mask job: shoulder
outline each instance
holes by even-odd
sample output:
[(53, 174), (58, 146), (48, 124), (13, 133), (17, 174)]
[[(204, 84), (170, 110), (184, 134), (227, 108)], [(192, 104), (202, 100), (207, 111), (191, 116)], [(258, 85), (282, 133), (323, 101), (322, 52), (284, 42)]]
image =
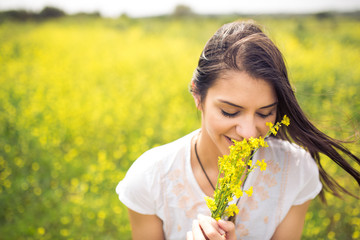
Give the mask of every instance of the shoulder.
[(136, 212), (143, 214), (156, 214), (161, 204), (161, 199), (163, 192), (163, 182), (164, 176), (166, 176), (168, 171), (175, 167), (180, 163), (184, 161), (188, 146), (189, 148), (193, 132), (179, 139), (168, 144), (151, 149), (142, 154), (131, 166), (124, 177), (119, 183), (116, 188), (120, 200), (129, 208)]
[(274, 155), (282, 155), (298, 160), (306, 158), (307, 160), (308, 158), (312, 159), (310, 153), (300, 146), (294, 143), (284, 140), (271, 137), (267, 140), (270, 149)]
[(292, 143), (288, 141), (272, 137), (266, 138), (269, 145), (269, 147), (277, 151), (288, 152), (294, 154), (306, 154), (306, 150), (298, 145), (294, 143)]
[(286, 182), (288, 197), (292, 191), (294, 199), (291, 202), (295, 205), (301, 204), (310, 199), (314, 198), (320, 191), (322, 187), (319, 177), (319, 169), (316, 162), (306, 150), (298, 145), (281, 139), (272, 138), (268, 140), (269, 148), (269, 155), (281, 166), (283, 175), (284, 185)]
[(300, 146), (294, 143), (288, 141), (270, 137), (267, 142), (269, 146), (268, 153), (274, 158), (291, 168), (288, 170), (293, 170), (298, 173), (304, 173), (304, 175), (318, 175), (318, 169), (317, 165), (315, 161), (310, 154), (310, 153)]
[(195, 131), (174, 141), (161, 146), (155, 147), (143, 153), (133, 164), (131, 167), (132, 168), (148, 169), (147, 170), (158, 168), (159, 166), (164, 170), (170, 168), (174, 161), (177, 159), (186, 157), (187, 151), (190, 146), (191, 139), (195, 135), (197, 131)]

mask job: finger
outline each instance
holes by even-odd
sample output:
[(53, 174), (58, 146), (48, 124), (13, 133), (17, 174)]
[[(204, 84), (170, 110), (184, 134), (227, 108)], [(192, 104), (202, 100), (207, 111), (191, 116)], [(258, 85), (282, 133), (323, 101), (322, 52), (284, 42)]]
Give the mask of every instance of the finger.
[(225, 231), (226, 233), (226, 239), (229, 240), (234, 240), (236, 239), (235, 226), (233, 222), (229, 221), (219, 220), (218, 223), (219, 227)]
[(199, 221), (197, 220), (193, 220), (192, 229), (192, 235), (193, 239), (200, 240), (206, 240), (206, 239), (201, 228), (199, 224)]
[(218, 225), (216, 220), (208, 216), (200, 215), (198, 215), (198, 220), (201, 228), (205, 236), (210, 239), (213, 240), (223, 239), (222, 235), (225, 233)]

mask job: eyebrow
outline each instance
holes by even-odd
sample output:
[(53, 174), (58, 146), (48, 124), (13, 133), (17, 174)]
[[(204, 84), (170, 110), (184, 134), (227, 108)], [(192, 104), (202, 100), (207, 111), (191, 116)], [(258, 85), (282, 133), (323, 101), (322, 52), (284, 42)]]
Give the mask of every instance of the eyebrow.
[[(224, 100), (220, 100), (220, 102), (233, 106), (239, 108), (243, 109), (245, 107), (240, 106), (230, 102)], [(274, 103), (261, 107), (260, 109), (264, 109), (272, 107), (278, 104), (278, 102), (274, 102)]]

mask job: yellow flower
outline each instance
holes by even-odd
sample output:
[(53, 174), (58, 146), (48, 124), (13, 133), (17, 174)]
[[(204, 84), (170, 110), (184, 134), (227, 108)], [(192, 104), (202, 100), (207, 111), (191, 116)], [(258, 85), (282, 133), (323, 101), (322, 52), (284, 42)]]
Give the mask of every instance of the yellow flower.
[(234, 194), (237, 198), (240, 198), (243, 194), (243, 192), (241, 188), (236, 188)]
[(268, 147), (267, 143), (263, 137), (262, 139), (261, 135), (258, 140), (259, 142), (259, 146), (262, 147)]
[[(264, 138), (264, 137), (244, 139), (241, 141), (237, 141), (233, 140), (234, 144), (229, 147), (230, 153), (218, 158), (219, 175), (214, 193), (214, 198), (209, 197), (205, 197), (206, 203), (211, 212), (211, 216), (215, 219), (221, 219), (224, 215), (229, 216), (237, 214), (239, 210), (235, 204), (228, 205), (233, 199), (235, 195), (239, 199), (243, 194), (241, 187), (243, 182), (252, 171), (257, 167), (262, 171), (266, 170), (267, 165), (264, 159), (261, 161), (257, 160), (256, 164), (253, 165), (252, 157), (260, 147), (269, 147), (265, 139), (265, 138), (272, 134), (276, 135), (282, 124), (287, 125), (291, 122), (285, 114), (282, 121), (275, 124), (268, 122), (266, 124), (269, 128), (269, 130)], [(244, 192), (250, 197), (253, 193), (253, 188), (252, 186)]]
[(37, 230), (38, 234), (40, 235), (44, 235), (45, 233), (45, 229), (43, 227), (39, 227)]
[(277, 135), (277, 131), (276, 131), (275, 127), (274, 127), (270, 129), (270, 131), (275, 137)]
[(287, 126), (289, 126), (290, 122), (290, 119), (286, 116), (288, 115), (284, 115), (283, 119), (282, 119), (281, 123)]
[(266, 122), (266, 126), (267, 126), (271, 129), (272, 128), (274, 124), (271, 122)]
[(250, 198), (252, 196), (253, 192), (253, 186), (252, 186), (247, 190), (245, 190), (245, 192)]
[(239, 210), (236, 204), (230, 204), (225, 211), (225, 215), (229, 217), (230, 216), (234, 216), (234, 214), (238, 214)]
[(269, 132), (276, 136), (278, 127), (278, 123), (274, 125), (272, 122), (266, 122), (266, 126), (270, 127), (269, 128)]
[(257, 138), (250, 137), (249, 140), (249, 145), (253, 148), (258, 148), (259, 144), (259, 139)]
[(215, 211), (217, 208), (216, 204), (215, 203), (214, 199), (210, 198), (212, 197), (205, 196), (205, 200), (208, 207), (211, 211)]

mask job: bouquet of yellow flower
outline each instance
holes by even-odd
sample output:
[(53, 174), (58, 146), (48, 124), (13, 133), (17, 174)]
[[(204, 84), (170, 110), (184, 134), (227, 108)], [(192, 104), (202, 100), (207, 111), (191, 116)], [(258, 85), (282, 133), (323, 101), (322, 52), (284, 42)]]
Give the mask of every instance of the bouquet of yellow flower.
[[(258, 160), (254, 165), (252, 162), (252, 157), (260, 147), (268, 147), (268, 143), (263, 140), (271, 134), (276, 135), (282, 123), (287, 126), (291, 123), (289, 119), (285, 114), (282, 121), (275, 124), (269, 122), (265, 124), (269, 127), (269, 130), (265, 137), (251, 138), (240, 141), (233, 140), (234, 144), (230, 146), (230, 154), (218, 158), (219, 173), (213, 198), (206, 196), (205, 200), (208, 207), (211, 211), (212, 218), (218, 220), (224, 217), (230, 217), (239, 212), (239, 210), (236, 204), (229, 204), (233, 199), (233, 197), (239, 198), (243, 195), (242, 186), (250, 172), (259, 166), (261, 171), (266, 170), (266, 162)], [(251, 186), (250, 188), (244, 191), (249, 197), (253, 194), (253, 187)]]

